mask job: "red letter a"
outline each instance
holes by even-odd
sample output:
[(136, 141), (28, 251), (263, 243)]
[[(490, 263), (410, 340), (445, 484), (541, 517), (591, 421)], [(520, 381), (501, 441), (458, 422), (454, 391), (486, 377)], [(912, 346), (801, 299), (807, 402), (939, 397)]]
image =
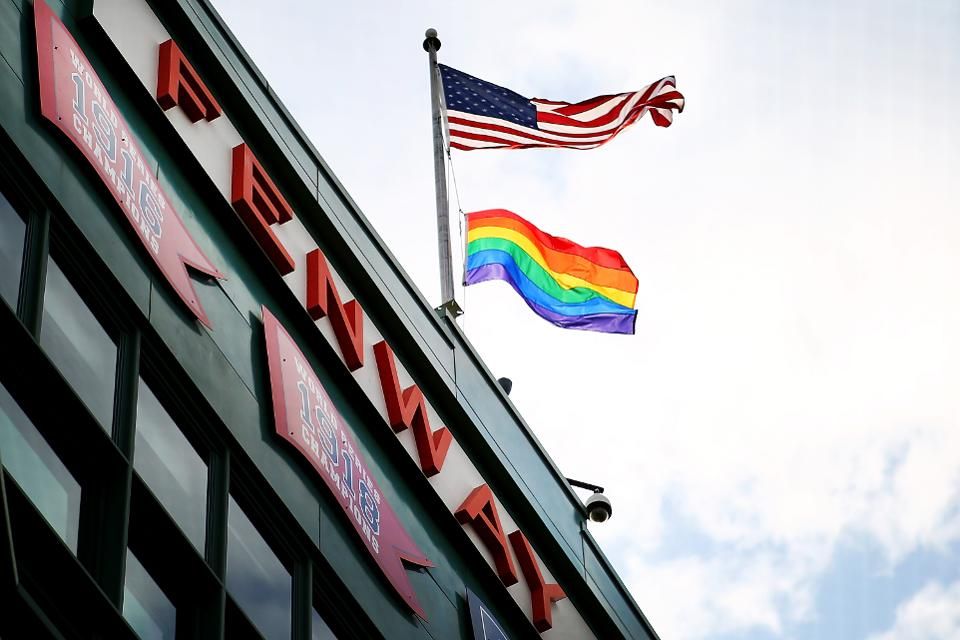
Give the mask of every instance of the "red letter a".
[(541, 572), (530, 543), (522, 532), (518, 530), (509, 534), (509, 539), (513, 547), (530, 590), (532, 605), (532, 621), (537, 630), (541, 633), (552, 628), (552, 615), (551, 604), (567, 597), (559, 584), (546, 584)]
[(331, 275), (324, 256), (320, 249), (315, 249), (306, 256), (307, 271), (306, 292), (306, 306), (309, 314), (315, 320), (325, 317), (329, 318), (346, 365), (351, 372), (363, 366), (363, 311), (356, 300), (350, 300), (345, 304), (341, 303), (337, 287)]
[(516, 571), (507, 546), (507, 540), (502, 528), (498, 513), (491, 490), (487, 484), (482, 484), (474, 489), (455, 512), (456, 519), (462, 524), (470, 523), (494, 558), (497, 572), (503, 584), (508, 587), (518, 582)]
[(435, 475), (440, 471), (452, 440), (452, 435), (446, 427), (441, 427), (434, 433), (430, 425), (426, 407), (426, 402), (419, 387), (415, 384), (401, 391), (393, 353), (389, 346), (384, 340), (373, 346), (382, 389), (387, 408), (388, 420), (394, 431), (398, 433), (412, 427), (422, 470), (427, 477)]

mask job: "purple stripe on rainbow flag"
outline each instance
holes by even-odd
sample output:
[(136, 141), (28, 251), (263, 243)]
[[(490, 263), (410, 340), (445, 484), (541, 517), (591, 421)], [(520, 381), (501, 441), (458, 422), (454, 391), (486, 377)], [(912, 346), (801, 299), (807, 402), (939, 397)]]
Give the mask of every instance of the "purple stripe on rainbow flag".
[(468, 271), (465, 280), (466, 286), (489, 280), (496, 279), (506, 281), (517, 291), (532, 310), (547, 321), (559, 327), (594, 331), (608, 333), (627, 334), (631, 335), (635, 333), (636, 311), (624, 314), (599, 313), (574, 316), (562, 315), (552, 311), (536, 303), (524, 296), (509, 270), (501, 264), (487, 264)]

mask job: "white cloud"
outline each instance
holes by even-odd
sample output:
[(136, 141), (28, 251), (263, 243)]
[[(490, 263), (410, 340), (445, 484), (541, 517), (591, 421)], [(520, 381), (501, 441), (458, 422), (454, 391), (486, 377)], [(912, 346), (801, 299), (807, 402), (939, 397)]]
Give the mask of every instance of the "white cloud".
[(871, 636), (869, 640), (960, 640), (960, 581), (945, 587), (938, 583), (928, 584), (907, 601), (897, 607), (895, 624), (886, 632)]
[(642, 604), (660, 636), (672, 640), (688, 640), (760, 628), (775, 634), (783, 632), (784, 622), (783, 610), (786, 605), (798, 612), (809, 612), (811, 604), (808, 598), (810, 571), (804, 566), (805, 558), (786, 559), (776, 554), (764, 552), (745, 556), (720, 554), (709, 559), (687, 556), (659, 563), (647, 564), (635, 555), (627, 561), (627, 574), (632, 577), (631, 590)]
[[(663, 637), (678, 640), (709, 638), (721, 633), (763, 628), (779, 634), (787, 623), (816, 618), (813, 602), (818, 577), (828, 568), (839, 544), (879, 544), (892, 567), (905, 555), (919, 548), (938, 550), (959, 539), (957, 488), (960, 484), (960, 443), (954, 430), (920, 430), (905, 441), (889, 440), (885, 444), (858, 451), (845, 451), (834, 441), (820, 450), (762, 444), (752, 452), (764, 458), (763, 464), (753, 461), (742, 473), (725, 463), (682, 487), (670, 486), (668, 496), (687, 521), (667, 526), (653, 513), (657, 536), (635, 536), (631, 528), (649, 529), (642, 510), (621, 518), (623, 510), (602, 527), (593, 527), (593, 532), (627, 562), (619, 568), (632, 592)], [(658, 554), (658, 543), (670, 545), (678, 529), (698, 531), (709, 543)], [(676, 462), (690, 462), (686, 456)]]

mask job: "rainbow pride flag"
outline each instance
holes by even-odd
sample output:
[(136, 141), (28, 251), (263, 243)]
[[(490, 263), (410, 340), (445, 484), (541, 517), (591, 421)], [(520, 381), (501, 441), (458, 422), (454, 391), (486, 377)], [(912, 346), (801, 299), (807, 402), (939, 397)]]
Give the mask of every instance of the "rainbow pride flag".
[(583, 247), (566, 239), (549, 235), (515, 213), (500, 208), (466, 214), (467, 228), (467, 246), (464, 285), (470, 285), (489, 280), (503, 280), (509, 283), (533, 311), (548, 321), (560, 327), (611, 333), (634, 334), (636, 316), (635, 305), (638, 281), (619, 253), (605, 248)]

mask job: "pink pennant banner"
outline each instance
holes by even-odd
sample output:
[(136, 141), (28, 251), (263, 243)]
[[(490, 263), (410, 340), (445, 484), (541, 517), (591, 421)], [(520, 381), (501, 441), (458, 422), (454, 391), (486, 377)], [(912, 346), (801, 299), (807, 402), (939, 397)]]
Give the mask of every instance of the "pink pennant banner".
[(186, 269), (187, 265), (200, 272), (216, 278), (225, 277), (200, 250), (159, 184), (129, 127), (86, 57), (66, 27), (43, 0), (34, 3), (41, 109), (42, 115), (56, 126), (84, 156), (110, 192), (146, 250), (178, 295), (196, 318), (209, 327), (210, 321), (200, 303)]
[(414, 612), (422, 618), (426, 618), (407, 576), (404, 563), (426, 567), (433, 566), (406, 531), (380, 490), (349, 428), (335, 407), (303, 354), (285, 329), (267, 308), (262, 308), (276, 432), (306, 458), (342, 509), (369, 553), (393, 588)]

